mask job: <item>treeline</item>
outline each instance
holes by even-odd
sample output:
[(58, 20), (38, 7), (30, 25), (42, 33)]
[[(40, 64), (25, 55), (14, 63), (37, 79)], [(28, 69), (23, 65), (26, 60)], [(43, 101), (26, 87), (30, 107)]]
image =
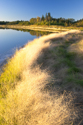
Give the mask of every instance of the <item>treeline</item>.
[(20, 20), (16, 21), (8, 22), (0, 21), (0, 25), (7, 25), (5, 24), (10, 25), (27, 25), (25, 26), (30, 25), (55, 25), (68, 26), (83, 26), (83, 19), (76, 21), (72, 18), (64, 19), (66, 18), (53, 18), (50, 13), (46, 13), (45, 17), (43, 14), (42, 17), (38, 17), (37, 15), (37, 18), (31, 18), (30, 21), (21, 21), (23, 20), (19, 21)]
[(83, 27), (83, 19), (81, 19), (77, 21), (74, 23), (74, 26), (81, 27)]
[(31, 18), (30, 20), (30, 24), (43, 25), (57, 25), (68, 26), (74, 24), (72, 23), (76, 21), (73, 19), (57, 18), (59, 19), (55, 18), (53, 18), (49, 12), (48, 14), (46, 13), (45, 17), (43, 14), (41, 18), (39, 17), (35, 18)]
[(15, 24), (22, 25), (30, 25), (30, 22), (28, 21), (16, 21), (8, 22), (0, 21), (0, 25), (6, 25), (4, 24), (9, 25), (17, 25)]
[(10, 22), (7, 21), (6, 22), (4, 21), (0, 21), (0, 25), (4, 25)]

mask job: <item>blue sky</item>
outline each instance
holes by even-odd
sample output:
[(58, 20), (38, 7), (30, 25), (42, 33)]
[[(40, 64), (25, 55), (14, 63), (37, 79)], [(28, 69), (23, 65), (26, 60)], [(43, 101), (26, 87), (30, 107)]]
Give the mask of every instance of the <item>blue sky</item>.
[(24, 20), (30, 20), (30, 18), (34, 17), (34, 18), (38, 16), (41, 17), (43, 13), (44, 17), (46, 13), (50, 12), (52, 17), (57, 18), (61, 18), (59, 17), (66, 18), (75, 18), (73, 19), (78, 20), (83, 18), (83, 0), (0, 0), (0, 21), (7, 21)]

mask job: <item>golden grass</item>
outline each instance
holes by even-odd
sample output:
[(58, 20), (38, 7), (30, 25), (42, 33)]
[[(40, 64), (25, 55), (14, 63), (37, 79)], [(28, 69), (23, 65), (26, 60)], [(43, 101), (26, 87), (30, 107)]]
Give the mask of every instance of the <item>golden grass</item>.
[(70, 46), (69, 50), (77, 53), (82, 53), (83, 51), (83, 40), (79, 41), (78, 42), (73, 44)]
[[(38, 124), (40, 125), (44, 124), (46, 125), (55, 124), (59, 125), (69, 123), (71, 123), (71, 111), (72, 111), (74, 115), (74, 111), (75, 112), (72, 106), (71, 107), (71, 102), (72, 100), (71, 95), (67, 95), (70, 97), (64, 97), (66, 96), (63, 95), (59, 97), (58, 95), (54, 95), (53, 97), (48, 94), (50, 93), (43, 93), (40, 91), (42, 87), (44, 87), (47, 82), (47, 80), (50, 80), (48, 74), (44, 71), (41, 72), (39, 68), (35, 68), (37, 69), (30, 71), (32, 70), (25, 71), (23, 74), (24, 76), (22, 81), (20, 82), (19, 83), (15, 90), (9, 92), (6, 98), (1, 100), (0, 109), (1, 121), (2, 125), (6, 124), (7, 125), (15, 125), (13, 124), (22, 125), (30, 125), (34, 124), (34, 125)], [(69, 104), (71, 108), (70, 110), (69, 108)], [(65, 99), (67, 100), (65, 104)], [(69, 102), (68, 99), (68, 98), (69, 98)]]
[[(71, 92), (67, 93), (68, 92), (63, 92), (63, 94), (58, 94), (59, 92), (57, 89), (57, 85), (55, 91), (53, 91), (49, 92), (49, 90), (45, 91), (45, 88), (48, 83), (50, 86), (55, 83), (57, 80), (57, 75), (54, 77), (50, 72), (51, 70), (47, 67), (46, 70), (43, 66), (43, 70), (42, 67), (44, 62), (48, 62), (49, 63), (44, 66), (49, 66), (51, 69), (52, 67), (51, 65), (53, 61), (53, 65), (55, 61), (53, 57), (53, 60), (49, 59), (52, 57), (50, 56), (55, 56), (57, 57), (56, 52), (54, 55), (54, 44), (50, 43), (52, 39), (57, 39), (61, 38), (66, 39), (66, 35), (69, 33), (75, 33), (80, 31), (73, 31), (75, 30), (67, 32), (58, 34), (51, 34), (47, 36), (44, 36), (29, 43), (23, 48), (17, 51), (16, 52), (15, 54), (10, 60), (4, 69), (4, 72), (1, 74), (0, 79), (1, 87), (0, 87), (2, 94), (1, 92), (0, 109), (0, 124), (3, 125), (54, 125), (67, 125), (65, 124), (71, 125), (76, 124), (79, 122), (75, 122), (78, 117), (78, 111), (74, 106), (72, 94)], [(65, 68), (65, 72), (62, 67), (57, 73), (59, 75), (63, 74), (63, 78), (66, 71), (66, 66)], [(43, 60), (44, 54), (46, 54), (46, 53), (50, 54)], [(41, 59), (40, 64), (38, 63), (39, 59), (40, 57)], [(62, 44), (57, 41), (56, 44)], [(51, 51), (50, 53), (45, 51), (47, 50)], [(50, 61), (51, 60), (51, 63), (50, 65)]]
[[(34, 42), (30, 43), (28, 44), (30, 45), (26, 45), (26, 47), (18, 51), (16, 51), (16, 53), (12, 59), (10, 59), (10, 60), (3, 70), (5, 71), (1, 74), (0, 82), (2, 86), (4, 86), (2, 91), (5, 91), (5, 94), (12, 86), (12, 88), (16, 86), (14, 85), (16, 85), (18, 80), (21, 79), (21, 75), (23, 71), (24, 70), (29, 69), (27, 68), (31, 66), (33, 62), (35, 62), (38, 56), (39, 56), (42, 49), (43, 48), (45, 48), (49, 46), (49, 43), (43, 44), (43, 42), (39, 41), (38, 43), (38, 40), (34, 40)], [(11, 83), (13, 84), (10, 84)]]
[(62, 26), (52, 25), (48, 26), (44, 25), (40, 26), (42, 25), (36, 26), (38, 25), (27, 25), (29, 26), (23, 25), (24, 26), (18, 25), (0, 25), (0, 27), (4, 28), (17, 29), (27, 29), (37, 31), (42, 31), (49, 32), (53, 32), (57, 33), (55, 32), (61, 33), (59, 32), (64, 32), (68, 31), (72, 29), (83, 30), (83, 29), (81, 26), (80, 28), (76, 27), (66, 27)]

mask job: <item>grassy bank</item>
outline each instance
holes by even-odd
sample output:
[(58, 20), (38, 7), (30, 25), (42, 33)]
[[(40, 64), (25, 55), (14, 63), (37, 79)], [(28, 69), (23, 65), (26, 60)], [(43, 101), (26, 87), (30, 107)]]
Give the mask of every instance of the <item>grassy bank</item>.
[(61, 26), (44, 26), (30, 25), (29, 26), (23, 25), (24, 26), (16, 25), (0, 25), (1, 28), (5, 28), (16, 29), (27, 29), (31, 30), (40, 31), (53, 32), (62, 32), (70, 30), (66, 28)]
[(69, 31), (57, 34), (58, 33), (53, 33), (49, 35), (40, 37), (41, 38), (36, 39), (29, 43), (23, 48), (19, 50), (17, 50), (15, 54), (8, 62), (3, 68), (3, 71), (0, 77), (0, 124), (3, 125), (44, 125), (79, 125), (77, 124), (82, 125), (83, 123), (83, 68), (83, 57), (82, 53), (83, 49), (82, 50), (83, 44), (83, 33), (79, 31), (78, 31), (73, 30)]
[(83, 31), (83, 27), (69, 26), (64, 26), (52, 25), (48, 26), (44, 25), (27, 25), (29, 26), (25, 25), (0, 25), (0, 28), (4, 28), (17, 29), (25, 29), (38, 31), (42, 31), (46, 32), (44, 31), (49, 32), (55, 32), (55, 33), (59, 32), (57, 33), (64, 32), (68, 31), (72, 29), (76, 30), (80, 30)]

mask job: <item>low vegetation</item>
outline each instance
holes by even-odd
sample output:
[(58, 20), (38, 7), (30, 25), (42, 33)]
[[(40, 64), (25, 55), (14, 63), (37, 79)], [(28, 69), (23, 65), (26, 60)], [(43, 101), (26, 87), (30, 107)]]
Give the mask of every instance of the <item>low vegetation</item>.
[(16, 51), (15, 55), (10, 59), (9, 59), (7, 64), (3, 67), (2, 72), (0, 78), (0, 124), (3, 125), (58, 125), (82, 125), (83, 123), (83, 57), (82, 53), (83, 49), (82, 50), (83, 44), (83, 33), (79, 31), (73, 30), (70, 31), (56, 34), (54, 33), (51, 34), (46, 36), (43, 36), (28, 43), (25, 47), (20, 49)]

